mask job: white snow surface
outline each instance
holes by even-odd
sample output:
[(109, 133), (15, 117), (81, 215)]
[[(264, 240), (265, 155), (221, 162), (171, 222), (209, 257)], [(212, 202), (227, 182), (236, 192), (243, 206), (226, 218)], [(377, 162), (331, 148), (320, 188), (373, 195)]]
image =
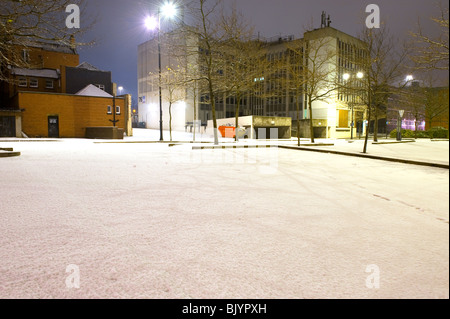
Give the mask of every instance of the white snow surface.
[(76, 95), (84, 96), (101, 97), (113, 97), (113, 96), (101, 89), (91, 84), (90, 84), (75, 94)]
[[(21, 142), (12, 139), (0, 143), (1, 147), (12, 147), (23, 155), (12, 158), (0, 158), (0, 298), (144, 298), (148, 299), (209, 298), (293, 299), (332, 298), (449, 298), (449, 170), (411, 165), (360, 158), (283, 149), (250, 149), (192, 150), (192, 144), (173, 146), (156, 143), (97, 143), (102, 141), (76, 139), (51, 142)], [(80, 288), (71, 288), (66, 285), (69, 264), (79, 267)], [(379, 268), (379, 288), (367, 286), (375, 276), (371, 264)], [(135, 130), (136, 136), (125, 141), (144, 141), (148, 130)]]

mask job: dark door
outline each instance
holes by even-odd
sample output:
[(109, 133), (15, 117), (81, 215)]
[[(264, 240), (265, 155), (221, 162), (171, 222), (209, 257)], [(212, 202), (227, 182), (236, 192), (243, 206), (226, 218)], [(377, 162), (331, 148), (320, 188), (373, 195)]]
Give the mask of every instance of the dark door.
[(3, 116), (1, 117), (0, 118), (0, 137), (14, 137), (16, 136), (15, 117), (13, 116)]
[(57, 116), (49, 116), (48, 119), (48, 137), (53, 138), (59, 138), (59, 117)]

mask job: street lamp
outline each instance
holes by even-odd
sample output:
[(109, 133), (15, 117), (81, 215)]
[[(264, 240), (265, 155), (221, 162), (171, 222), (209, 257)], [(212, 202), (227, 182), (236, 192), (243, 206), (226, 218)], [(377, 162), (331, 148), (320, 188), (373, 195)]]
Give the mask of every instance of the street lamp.
[(163, 141), (163, 122), (162, 99), (162, 78), (161, 55), (161, 14), (166, 18), (171, 18), (175, 17), (177, 13), (177, 9), (175, 5), (170, 2), (165, 2), (162, 6), (158, 8), (157, 18), (151, 16), (146, 18), (145, 23), (148, 30), (153, 30), (158, 29), (158, 57), (159, 79), (159, 96), (160, 118), (160, 141)]
[(404, 112), (403, 110), (399, 110), (398, 112), (399, 114), (397, 124), (397, 141), (402, 141), (402, 120)]
[(397, 123), (397, 141), (402, 141), (402, 119), (404, 115), (405, 110), (399, 110), (399, 117)]

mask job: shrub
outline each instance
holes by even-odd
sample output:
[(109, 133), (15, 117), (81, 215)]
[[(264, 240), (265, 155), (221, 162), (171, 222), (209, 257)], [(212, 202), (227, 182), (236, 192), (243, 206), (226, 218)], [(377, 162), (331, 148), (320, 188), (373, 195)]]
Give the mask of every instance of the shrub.
[(435, 127), (428, 130), (429, 137), (434, 138), (448, 138), (449, 136), (449, 130), (446, 129), (442, 127)]
[[(402, 130), (402, 138), (416, 138), (416, 135), (418, 139), (419, 138), (429, 138), (429, 136), (428, 132), (422, 131), (417, 131), (417, 135), (413, 130)], [(391, 130), (390, 137), (392, 138), (396, 138), (397, 136), (397, 131), (395, 128), (392, 132)]]

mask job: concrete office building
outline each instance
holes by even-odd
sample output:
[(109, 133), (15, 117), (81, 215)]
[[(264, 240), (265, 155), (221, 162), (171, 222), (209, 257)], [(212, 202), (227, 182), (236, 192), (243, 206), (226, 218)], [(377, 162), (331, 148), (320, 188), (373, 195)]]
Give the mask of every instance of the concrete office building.
[[(261, 53), (268, 61), (289, 60), (293, 46), (301, 49), (303, 57), (295, 60), (299, 68), (309, 67), (305, 57), (307, 50), (319, 42), (326, 43), (321, 50), (334, 52), (321, 67), (329, 69), (330, 84), (334, 81), (337, 89), (337, 81), (343, 81), (344, 73), (354, 78), (361, 69), (354, 61), (364, 55), (365, 44), (357, 38), (326, 25), (306, 33), (302, 39), (296, 39), (292, 36), (256, 40), (263, 42)], [(289, 117), (296, 122), (297, 114), (296, 109), (297, 103), (288, 81), (290, 75), (288, 70), (270, 71), (271, 76), (263, 76), (254, 78), (254, 85), (259, 88), (260, 94), (255, 94), (256, 89), (243, 96), (239, 116), (252, 116)], [(349, 138), (352, 134), (352, 122), (354, 135), (362, 129), (365, 118), (364, 112), (359, 111), (358, 98), (336, 89), (319, 101), (312, 103), (315, 137), (340, 138)], [(138, 68), (139, 122), (146, 122), (146, 128), (158, 129), (160, 114), (159, 110), (158, 43), (156, 38), (138, 46)], [(187, 124), (196, 120), (206, 123), (212, 119), (211, 107), (202, 94), (196, 94), (195, 88), (187, 84), (185, 88), (180, 88), (180, 92), (184, 96), (175, 103), (172, 110), (173, 123), (172, 128), (176, 130), (185, 130)], [(218, 92), (216, 102), (216, 113), (217, 119), (235, 118), (236, 99)], [(301, 137), (310, 137), (309, 122), (309, 112), (303, 91), (300, 99), (300, 105)], [(162, 73), (167, 73), (168, 68), (173, 68), (173, 57), (161, 40)], [(163, 89), (162, 95), (164, 128), (168, 130), (169, 115), (168, 111), (167, 90)], [(199, 57), (189, 54), (186, 59), (184, 67), (202, 69)], [(179, 47), (185, 45), (191, 48), (197, 46), (200, 53), (202, 47), (192, 38), (182, 38), (179, 43)], [(292, 129), (296, 128), (296, 124), (292, 123)], [(278, 94), (271, 94), (276, 90)], [(330, 89), (324, 86), (323, 90)]]

